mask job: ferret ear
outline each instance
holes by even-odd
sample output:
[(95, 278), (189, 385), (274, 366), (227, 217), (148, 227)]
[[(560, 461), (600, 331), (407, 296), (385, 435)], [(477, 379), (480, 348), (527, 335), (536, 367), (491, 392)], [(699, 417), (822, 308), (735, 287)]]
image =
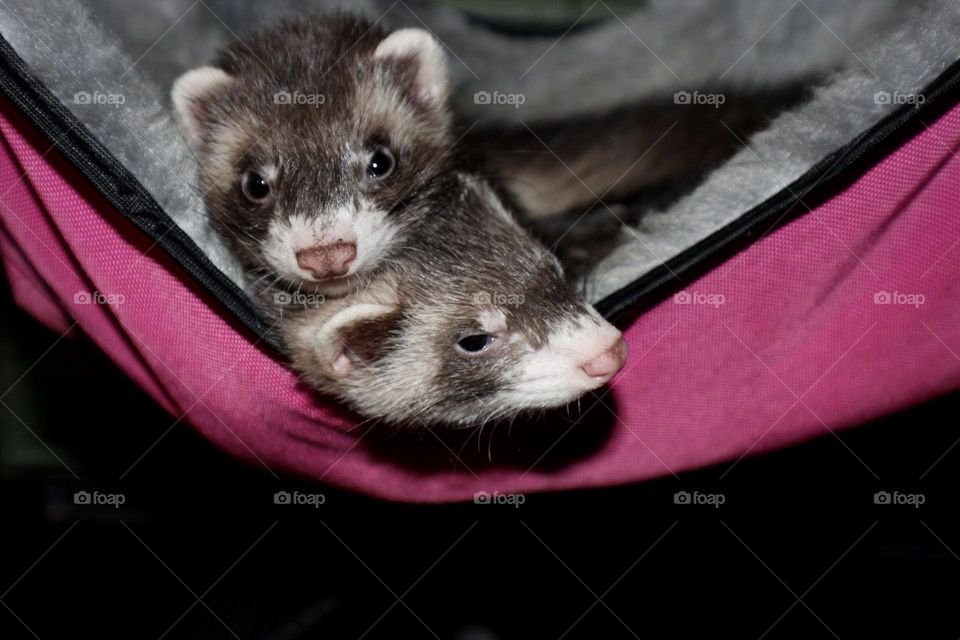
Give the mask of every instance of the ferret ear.
[(400, 314), (399, 307), (394, 305), (374, 304), (357, 304), (340, 311), (325, 323), (316, 334), (316, 352), (328, 376), (334, 379), (344, 379), (352, 375), (358, 366), (374, 360), (381, 354), (391, 331), (395, 327)]
[(417, 28), (408, 28), (395, 31), (382, 40), (375, 50), (374, 60), (412, 60), (415, 66), (413, 79), (416, 99), (426, 106), (435, 108), (444, 106), (449, 93), (449, 81), (445, 55), (441, 43), (425, 30)]
[(195, 143), (200, 137), (204, 129), (203, 112), (202, 103), (225, 89), (234, 81), (233, 77), (219, 68), (205, 66), (188, 71), (180, 76), (174, 83), (171, 91), (172, 101), (179, 122), (190, 143)]

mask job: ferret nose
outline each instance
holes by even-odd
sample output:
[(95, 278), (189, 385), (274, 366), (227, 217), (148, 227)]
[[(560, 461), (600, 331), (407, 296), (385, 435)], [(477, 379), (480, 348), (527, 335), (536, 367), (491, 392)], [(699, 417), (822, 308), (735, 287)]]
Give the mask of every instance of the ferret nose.
[(299, 267), (309, 272), (317, 279), (322, 279), (341, 276), (347, 273), (350, 265), (356, 256), (356, 246), (353, 242), (339, 241), (330, 244), (314, 246), (297, 252), (296, 257)]
[(609, 379), (622, 368), (626, 360), (628, 349), (626, 342), (621, 335), (612, 346), (586, 363), (580, 368), (589, 376), (595, 378), (603, 378), (605, 381)]

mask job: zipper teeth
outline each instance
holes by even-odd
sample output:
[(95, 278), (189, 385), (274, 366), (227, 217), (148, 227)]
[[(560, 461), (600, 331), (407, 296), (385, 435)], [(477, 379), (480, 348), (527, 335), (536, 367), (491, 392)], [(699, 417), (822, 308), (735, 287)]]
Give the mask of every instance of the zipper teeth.
[(140, 183), (41, 82), (34, 77), (6, 39), (0, 36), (0, 89), (32, 125), (44, 135), (84, 178), (127, 220), (154, 241), (244, 327), (274, 350), (279, 351), (279, 341), (258, 318), (249, 300), (240, 288), (219, 271), (193, 241), (159, 205)]
[(609, 319), (613, 319), (642, 303), (651, 304), (662, 299), (662, 294), (671, 290), (670, 284), (683, 284), (677, 277), (703, 266), (712, 258), (727, 258), (726, 250), (778, 215), (783, 215), (776, 228), (810, 212), (805, 210), (787, 215), (798, 203), (797, 192), (807, 198), (814, 192), (825, 190), (841, 177), (845, 177), (858, 162), (907, 125), (918, 122), (924, 114), (951, 107), (960, 100), (959, 95), (951, 102), (943, 98), (960, 84), (960, 60), (952, 64), (921, 92), (926, 99), (918, 106), (904, 104), (850, 142), (831, 153), (812, 167), (802, 176), (750, 210), (704, 239), (601, 300), (595, 305), (599, 312)]

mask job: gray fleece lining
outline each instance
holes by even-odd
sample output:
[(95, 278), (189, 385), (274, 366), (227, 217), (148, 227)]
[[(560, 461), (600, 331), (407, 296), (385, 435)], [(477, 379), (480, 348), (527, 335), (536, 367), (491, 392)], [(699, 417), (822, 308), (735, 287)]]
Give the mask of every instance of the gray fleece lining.
[[(948, 0), (855, 0), (839, 3), (829, 0), (728, 0), (720, 13), (711, 0), (652, 0), (645, 9), (560, 38), (515, 38), (482, 29), (452, 10), (417, 2), (292, 0), (264, 3), (221, 0), (148, 2), (120, 0), (8, 0), (0, 5), (0, 31), (38, 77), (136, 177), (170, 215), (230, 279), (243, 286), (242, 272), (208, 225), (193, 179), (195, 165), (174, 124), (167, 95), (171, 81), (184, 70), (206, 63), (216, 49), (246, 27), (286, 14), (346, 6), (380, 19), (387, 27), (428, 26), (448, 48), (457, 109), (469, 119), (517, 124), (619, 106), (641, 98), (687, 90), (713, 91), (717, 87), (764, 87), (839, 69), (808, 103), (782, 116), (689, 194), (663, 210), (646, 215), (638, 228), (622, 230), (622, 243), (589, 274), (594, 301), (607, 296), (732, 221), (787, 186), (824, 157), (856, 137), (922, 89), (960, 55), (954, 46), (960, 33), (960, 7)], [(524, 95), (524, 106), (478, 104), (472, 96), (479, 91)]]

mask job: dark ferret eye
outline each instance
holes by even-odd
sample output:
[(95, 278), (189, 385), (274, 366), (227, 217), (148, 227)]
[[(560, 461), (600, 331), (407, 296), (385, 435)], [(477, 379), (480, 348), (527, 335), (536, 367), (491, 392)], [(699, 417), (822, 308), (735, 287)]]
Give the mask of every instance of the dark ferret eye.
[(374, 179), (382, 179), (391, 173), (395, 165), (395, 161), (391, 152), (386, 147), (381, 147), (375, 151), (371, 157), (366, 169), (367, 176)]
[(242, 189), (245, 197), (254, 202), (261, 202), (267, 199), (271, 191), (269, 182), (259, 174), (253, 171), (249, 171), (243, 176), (242, 183)]
[(460, 340), (456, 345), (463, 351), (469, 353), (478, 353), (483, 351), (489, 347), (494, 341), (494, 336), (483, 334), (478, 334), (465, 337)]

